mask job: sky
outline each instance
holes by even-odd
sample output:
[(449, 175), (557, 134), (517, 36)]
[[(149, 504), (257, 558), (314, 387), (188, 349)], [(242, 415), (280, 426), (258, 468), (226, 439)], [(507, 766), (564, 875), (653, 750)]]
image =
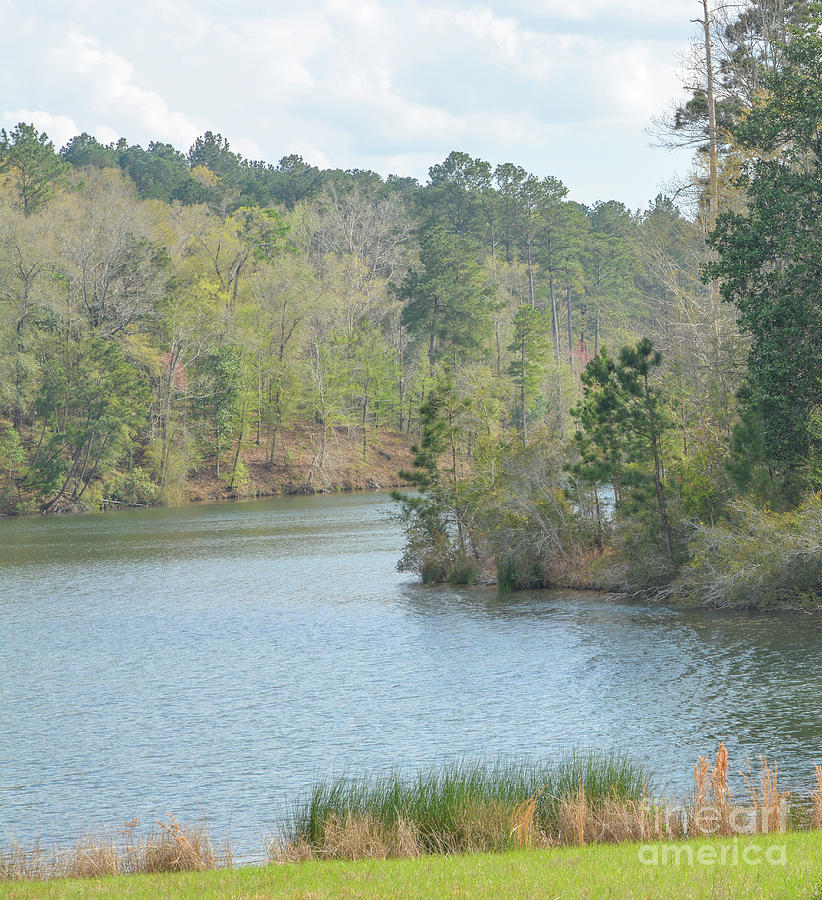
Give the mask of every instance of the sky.
[(689, 171), (689, 152), (659, 149), (647, 132), (651, 119), (680, 97), (681, 57), (695, 34), (698, 0), (295, 0), (137, 0), (0, 0), (0, 127), (32, 121), (60, 146), (82, 130), (107, 143), (124, 135), (131, 143), (168, 142), (185, 151), (206, 129), (222, 133), (242, 156), (275, 162), (292, 152), (321, 167), (357, 168), (427, 179), (428, 169), (456, 149), (496, 163), (514, 162), (537, 175), (560, 177), (578, 202), (617, 199), (637, 210)]

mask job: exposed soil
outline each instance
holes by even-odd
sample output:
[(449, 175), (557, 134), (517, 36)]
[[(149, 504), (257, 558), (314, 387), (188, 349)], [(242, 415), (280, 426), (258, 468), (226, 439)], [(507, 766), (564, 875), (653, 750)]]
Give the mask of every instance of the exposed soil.
[[(391, 431), (374, 431), (369, 433), (364, 458), (361, 432), (339, 427), (327, 435), (324, 455), (319, 430), (302, 425), (284, 431), (278, 439), (274, 462), (270, 463), (265, 438), (259, 446), (252, 441), (244, 443), (240, 456), (249, 474), (249, 483), (243, 491), (243, 496), (267, 496), (284, 494), (387, 489), (404, 485), (398, 474), (400, 469), (409, 470), (413, 464), (409, 435)], [(228, 499), (238, 496), (223, 478), (216, 475), (215, 467), (211, 465), (190, 476), (185, 489), (185, 499), (196, 502)], [(226, 453), (222, 475), (230, 470), (233, 459)]]

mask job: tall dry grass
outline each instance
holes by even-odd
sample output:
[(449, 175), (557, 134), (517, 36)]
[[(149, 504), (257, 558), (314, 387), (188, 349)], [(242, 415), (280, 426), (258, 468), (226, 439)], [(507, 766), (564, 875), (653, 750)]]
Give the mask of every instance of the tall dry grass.
[(770, 767), (766, 755), (760, 755), (759, 784), (754, 776), (750, 762), (746, 757), (748, 772), (743, 775), (756, 816), (756, 832), (761, 833), (771, 833), (785, 830), (787, 819), (787, 802), (790, 796), (789, 791), (780, 791), (778, 781), (778, 763)]
[(692, 836), (719, 835), (727, 836), (737, 832), (736, 822), (739, 817), (735, 815), (731, 800), (732, 796), (728, 781), (728, 754), (725, 745), (721, 741), (712, 769), (709, 757), (699, 755), (694, 770), (694, 791), (687, 817), (687, 833)]
[(812, 816), (811, 820), (813, 827), (818, 828), (822, 827), (822, 768), (819, 764), (815, 764), (816, 786), (811, 796), (812, 802)]
[(86, 832), (68, 847), (46, 846), (38, 839), (27, 847), (13, 840), (8, 848), (0, 849), (0, 880), (36, 879), (41, 880), (63, 877), (86, 878), (143, 873), (154, 873), (213, 869), (232, 866), (231, 846), (228, 841), (219, 853), (215, 850), (204, 822), (187, 825), (180, 825), (172, 814), (168, 813), (168, 822), (158, 821), (150, 833), (140, 836), (137, 831), (139, 823), (136, 819), (126, 823), (116, 832), (108, 831), (97, 835)]
[(655, 841), (675, 839), (683, 836), (682, 814), (676, 807), (664, 802), (651, 802), (644, 792), (641, 799), (620, 799), (616, 797), (606, 798), (602, 803), (591, 803), (582, 784), (575, 796), (566, 798), (561, 805), (557, 833), (557, 843), (584, 845), (591, 843), (614, 843), (626, 841)]

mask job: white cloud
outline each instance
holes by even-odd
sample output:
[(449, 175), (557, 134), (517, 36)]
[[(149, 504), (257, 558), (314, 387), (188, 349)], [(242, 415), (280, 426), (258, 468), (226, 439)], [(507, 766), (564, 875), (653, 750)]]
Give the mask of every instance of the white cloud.
[(236, 139), (229, 137), (229, 145), (231, 150), (243, 156), (244, 158), (252, 160), (258, 160), (263, 158), (264, 154), (256, 141), (240, 137)]
[(133, 82), (133, 65), (117, 53), (101, 49), (97, 40), (75, 28), (70, 28), (64, 46), (52, 49), (52, 57), (62, 70), (81, 77), (90, 84), (96, 104), (107, 111), (116, 110), (120, 116), (124, 114), (137, 122), (140, 128), (147, 131), (157, 139), (165, 140), (187, 147), (202, 130), (184, 113), (172, 111), (160, 95), (153, 91), (142, 89)]
[(300, 155), (307, 164), (315, 166), (321, 169), (331, 168), (332, 164), (327, 155), (317, 148), (311, 147), (301, 147), (295, 145), (287, 148), (283, 156), (294, 154)]
[(92, 132), (93, 136), (101, 143), (105, 145), (116, 143), (121, 136), (115, 129), (107, 125), (96, 125)]
[(13, 111), (4, 111), (1, 117), (6, 128), (13, 127), (22, 122), (35, 125), (39, 131), (46, 132), (56, 148), (59, 149), (81, 131), (71, 117), (63, 115), (54, 115), (42, 110), (30, 110), (21, 108)]
[(659, 2), (644, 0), (622, 0), (618, 3), (613, 0), (521, 0), (512, 4), (519, 9), (535, 14), (581, 22), (592, 21), (605, 16), (633, 19), (651, 23), (655, 22), (684, 21), (695, 17), (695, 0), (666, 0)]

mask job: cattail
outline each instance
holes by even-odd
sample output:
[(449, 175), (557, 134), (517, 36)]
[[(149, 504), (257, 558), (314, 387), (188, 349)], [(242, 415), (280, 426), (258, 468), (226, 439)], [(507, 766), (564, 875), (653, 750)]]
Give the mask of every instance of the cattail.
[(818, 828), (822, 826), (822, 768), (819, 764), (815, 764), (816, 777), (817, 781), (817, 786), (812, 796), (813, 802), (813, 825)]

